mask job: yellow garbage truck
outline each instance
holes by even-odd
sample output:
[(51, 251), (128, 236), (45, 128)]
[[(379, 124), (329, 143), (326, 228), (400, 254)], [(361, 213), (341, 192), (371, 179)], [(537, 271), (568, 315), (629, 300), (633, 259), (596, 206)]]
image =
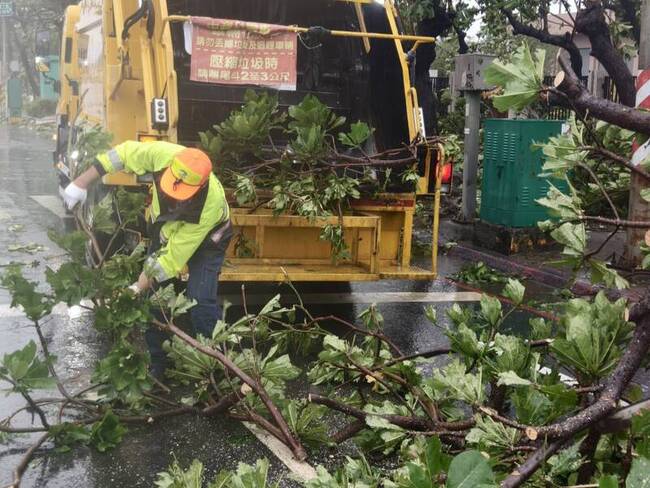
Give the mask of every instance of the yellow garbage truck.
[[(203, 72), (206, 79), (198, 80), (193, 72), (197, 46), (192, 46), (192, 18), (223, 19), (285, 26), (287, 31), (298, 33), (296, 46), (285, 44), (296, 51), (294, 82), (272, 88), (283, 108), (297, 104), (310, 93), (336, 113), (350, 120), (367, 120), (374, 129), (371, 148), (378, 151), (426, 141), (424, 117), (428, 107), (420, 107), (411, 68), (418, 48), (434, 39), (404, 34), (394, 0), (239, 0), (230, 2), (197, 0), (85, 0), (67, 8), (63, 27), (61, 61), (61, 95), (58, 107), (58, 130), (55, 160), (62, 188), (66, 185), (74, 164), (69, 149), (83, 126), (98, 125), (113, 135), (113, 142), (166, 140), (191, 146), (200, 144), (198, 134), (224, 121), (232, 111), (242, 106), (246, 90), (264, 84), (252, 78), (225, 84), (223, 71)], [(411, 264), (411, 245), (417, 192), (379, 194), (357, 200), (340, 222), (338, 217), (312, 219), (295, 215), (274, 215), (269, 209), (231, 208), (235, 230), (255, 244), (253, 254), (241, 257), (231, 248), (220, 278), (225, 281), (283, 281), (286, 273), (293, 281), (344, 281), (394, 279), (432, 279), (436, 271), (439, 193), (435, 201), (432, 266), (426, 269)], [(332, 262), (330, 244), (319, 239), (323, 225), (341, 223), (351, 256), (343, 262)], [(426, 149), (418, 166), (421, 179), (417, 193), (436, 193), (435, 151)], [(106, 185), (147, 185), (132, 174), (120, 174), (104, 177)], [(303, 33), (324, 32), (316, 44), (304, 42)]]

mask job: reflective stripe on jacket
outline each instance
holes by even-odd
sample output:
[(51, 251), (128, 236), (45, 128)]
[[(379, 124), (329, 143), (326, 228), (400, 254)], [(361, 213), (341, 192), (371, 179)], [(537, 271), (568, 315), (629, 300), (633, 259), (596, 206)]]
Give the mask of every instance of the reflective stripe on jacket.
[[(205, 202), (198, 223), (191, 223), (179, 220), (168, 221), (163, 224), (161, 231), (166, 240), (166, 244), (160, 250), (157, 258), (150, 257), (145, 265), (145, 271), (160, 282), (175, 277), (181, 272), (189, 260), (209, 234), (215, 227), (229, 218), (229, 209), (224, 190), (221, 184), (214, 174), (210, 174)], [(112, 150), (98, 156), (97, 160), (108, 174), (123, 170), (140, 176), (163, 171), (171, 164), (177, 154), (185, 148), (180, 145), (162, 141), (144, 143), (132, 141), (127, 141), (117, 146)], [(152, 185), (152, 203), (150, 209), (153, 223), (157, 221), (161, 215), (161, 207), (156, 185)]]

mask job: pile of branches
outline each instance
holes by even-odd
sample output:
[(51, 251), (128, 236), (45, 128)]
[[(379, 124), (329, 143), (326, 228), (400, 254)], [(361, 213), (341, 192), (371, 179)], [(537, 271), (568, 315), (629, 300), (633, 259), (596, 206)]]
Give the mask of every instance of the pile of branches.
[[(232, 112), (226, 120), (209, 131), (200, 133), (201, 146), (212, 158), (215, 172), (226, 188), (232, 188), (236, 205), (249, 208), (254, 211), (262, 207), (270, 209), (276, 214), (285, 213), (315, 218), (329, 216), (342, 216), (350, 211), (351, 202), (363, 196), (372, 196), (387, 192), (413, 192), (418, 181), (418, 164), (427, 148), (436, 148), (444, 139), (434, 137), (397, 148), (374, 153), (375, 142), (374, 131), (365, 122), (347, 123), (346, 118), (337, 115), (312, 95), (308, 95), (297, 105), (289, 107), (286, 113), (280, 110), (277, 95), (249, 90), (241, 109)], [(343, 230), (340, 224), (337, 229), (325, 228), (320, 238), (331, 241), (334, 252), (343, 249)]]
[[(452, 326), (444, 329), (451, 346), (408, 355), (384, 331), (383, 317), (375, 305), (362, 313), (355, 324), (334, 316), (313, 317), (295, 292), (297, 305), (283, 308), (277, 296), (255, 313), (250, 312), (243, 292), (244, 316), (232, 323), (218, 321), (211, 337), (191, 337), (176, 323), (194, 304), (168, 286), (149, 296), (136, 296), (127, 288), (141, 270), (143, 251), (106, 258), (95, 256), (98, 266), (87, 266), (84, 255), (88, 236), (84, 231), (54, 238), (69, 254), (71, 261), (45, 275), (52, 291), (40, 293), (38, 284), (26, 280), (18, 267), (7, 270), (1, 283), (11, 292), (14, 306), (21, 306), (37, 331), (44, 359), (40, 359), (35, 343), (2, 358), (0, 379), (25, 398), (25, 410), (36, 413), (37, 425), (15, 425), (16, 412), (0, 421), (0, 431), (10, 434), (38, 432), (42, 434), (15, 471), (15, 487), (37, 448), (50, 439), (61, 450), (89, 443), (104, 452), (121, 442), (129, 422), (149, 423), (177, 415), (218, 415), (253, 422), (287, 445), (297, 459), (307, 459), (308, 450), (353, 439), (363, 454), (333, 475), (320, 467), (317, 478), (306, 483), (311, 487), (364, 483), (373, 486), (461, 486), (468, 473), (474, 473), (478, 485), (517, 487), (528, 480), (535, 484), (568, 484), (640, 479), (648, 470), (650, 415), (647, 401), (625, 408), (620, 401), (636, 371), (647, 361), (650, 344), (650, 301), (645, 301), (628, 315), (625, 301), (610, 302), (602, 293), (593, 300), (571, 300), (556, 323), (537, 318), (530, 321), (531, 337), (520, 337), (504, 325), (524, 301), (524, 286), (510, 279), (502, 292), (512, 307), (504, 309), (499, 298), (483, 296), (478, 310), (454, 305), (448, 312)], [(110, 352), (98, 363), (90, 386), (81, 392), (68, 392), (59, 378), (40, 325), (58, 302), (81, 305), (94, 314), (94, 326), (114, 344)], [(151, 325), (171, 335), (165, 346), (173, 367), (167, 374), (172, 384), (191, 386), (192, 397), (180, 403), (166, 385), (157, 386), (148, 373), (149, 358), (140, 336)], [(291, 396), (286, 386), (302, 375), (319, 394)], [(372, 470), (369, 463), (390, 455), (400, 458), (400, 467), (390, 472)], [(343, 429), (330, 433), (322, 418), (340, 414), (350, 419)], [(57, 384), (62, 398), (39, 400), (33, 392)], [(424, 310), (433, 327), (439, 327), (434, 308)], [(430, 371), (431, 361), (444, 356), (448, 364)], [(155, 307), (164, 311), (165, 321), (155, 320), (151, 312)], [(176, 465), (167, 476), (188, 474)], [(121, 209), (129, 209), (128, 201), (118, 195)], [(93, 389), (98, 397), (92, 400), (85, 394)], [(235, 488), (237, 476), (231, 473), (231, 484)]]

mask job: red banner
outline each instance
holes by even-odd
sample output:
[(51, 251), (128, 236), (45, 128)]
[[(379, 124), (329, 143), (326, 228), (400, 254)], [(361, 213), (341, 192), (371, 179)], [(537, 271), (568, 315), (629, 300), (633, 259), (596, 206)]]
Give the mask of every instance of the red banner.
[(199, 82), (238, 85), (251, 85), (269, 87), (282, 90), (296, 90), (297, 76), (297, 33), (291, 31), (285, 26), (201, 17), (191, 17), (192, 33), (191, 80)]

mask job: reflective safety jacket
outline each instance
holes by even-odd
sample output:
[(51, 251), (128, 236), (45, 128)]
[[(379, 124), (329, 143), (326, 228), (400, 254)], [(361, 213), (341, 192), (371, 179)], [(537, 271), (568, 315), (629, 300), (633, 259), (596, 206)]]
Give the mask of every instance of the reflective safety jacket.
[(208, 183), (189, 201), (180, 205), (172, 205), (159, 188), (159, 181), (163, 172), (173, 161), (175, 156), (186, 147), (162, 141), (144, 143), (132, 141), (127, 141), (117, 146), (112, 150), (98, 156), (95, 165), (101, 175), (114, 173), (122, 170), (138, 175), (153, 174), (155, 183), (152, 187), (152, 203), (150, 209), (152, 223), (162, 223), (161, 232), (161, 240), (165, 243), (156, 255), (149, 258), (145, 264), (145, 271), (160, 283), (179, 274), (199, 247), (213, 230), (229, 219), (229, 209), (223, 187), (215, 175), (211, 174)]

